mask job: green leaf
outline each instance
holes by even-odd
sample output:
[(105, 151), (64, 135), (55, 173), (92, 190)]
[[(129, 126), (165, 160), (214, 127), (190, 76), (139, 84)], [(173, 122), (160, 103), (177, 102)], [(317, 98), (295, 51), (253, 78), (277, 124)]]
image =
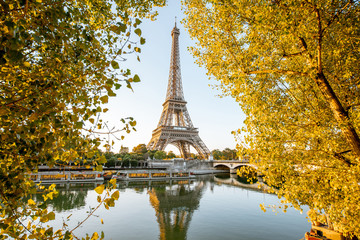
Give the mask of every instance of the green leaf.
[(98, 162), (102, 164), (106, 163), (107, 161), (106, 157), (103, 155), (99, 158)]
[(12, 61), (14, 62), (17, 61), (21, 60), (23, 58), (23, 54), (19, 51), (15, 50), (9, 50), (7, 56), (8, 54), (8, 58)]
[(80, 129), (83, 127), (83, 122), (81, 121), (79, 121), (75, 123), (75, 128)]
[(140, 79), (138, 75), (136, 73), (133, 78), (133, 82), (140, 82)]
[(125, 32), (127, 28), (127, 25), (122, 23), (118, 22), (119, 28), (121, 32)]
[(141, 29), (138, 28), (133, 31), (140, 37), (142, 33)]
[(111, 65), (113, 69), (119, 69), (119, 65), (118, 62), (117, 62), (113, 60), (112, 62), (111, 60)]
[(94, 170), (96, 171), (100, 171), (99, 172), (103, 171), (103, 169), (102, 165), (97, 165)]
[(42, 204), (38, 206), (40, 209), (46, 209), (47, 208), (47, 204), (48, 203), (44, 202)]
[[(53, 235), (53, 227), (51, 227), (47, 229), (44, 233), (45, 236), (49, 236)], [(54, 219), (49, 219), (52, 220)]]
[(114, 97), (115, 95), (116, 97), (116, 93), (114, 93), (111, 89), (109, 92), (108, 90), (108, 96)]
[(104, 184), (102, 184), (100, 185), (94, 189), (96, 193), (101, 194), (102, 194), (105, 188)]
[(114, 85), (116, 90), (120, 89), (121, 85), (122, 84), (115, 83)]
[(141, 45), (145, 44), (146, 41), (145, 38), (141, 37), (140, 39), (140, 43)]
[(140, 19), (136, 18), (135, 21), (138, 26), (142, 21)]

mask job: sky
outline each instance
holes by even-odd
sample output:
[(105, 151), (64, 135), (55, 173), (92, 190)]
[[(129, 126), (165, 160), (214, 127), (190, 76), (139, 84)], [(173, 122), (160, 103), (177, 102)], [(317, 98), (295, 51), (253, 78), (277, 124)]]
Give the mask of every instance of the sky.
[[(111, 150), (115, 153), (119, 152), (121, 146), (128, 147), (130, 151), (139, 144), (148, 144), (152, 136), (152, 132), (157, 126), (163, 107), (166, 95), (170, 63), (171, 47), (171, 31), (175, 24), (175, 16), (177, 20), (177, 26), (180, 30), (179, 43), (181, 72), (184, 95), (187, 105), (187, 109), (194, 126), (198, 128), (200, 137), (210, 151), (216, 149), (235, 148), (236, 144), (235, 139), (231, 132), (242, 127), (245, 116), (233, 98), (227, 97), (221, 98), (217, 96), (222, 93), (210, 87), (218, 81), (208, 79), (205, 68), (200, 68), (187, 48), (195, 45), (195, 41), (191, 40), (185, 28), (180, 22), (183, 17), (180, 1), (171, 0), (166, 7), (156, 9), (159, 13), (156, 21), (144, 20), (139, 26), (146, 41), (145, 45), (141, 46), (140, 62), (137, 61), (135, 55), (121, 64), (120, 68), (130, 68), (133, 74), (139, 74), (141, 82), (133, 84), (133, 92), (124, 86), (116, 91), (117, 96), (109, 98), (109, 102), (105, 107), (110, 110), (101, 117), (111, 126), (122, 128), (120, 119), (126, 117), (134, 117), (137, 122), (136, 131), (126, 135), (124, 140), (116, 140)], [(168, 145), (164, 151), (174, 151), (177, 155), (178, 151), (173, 145)]]

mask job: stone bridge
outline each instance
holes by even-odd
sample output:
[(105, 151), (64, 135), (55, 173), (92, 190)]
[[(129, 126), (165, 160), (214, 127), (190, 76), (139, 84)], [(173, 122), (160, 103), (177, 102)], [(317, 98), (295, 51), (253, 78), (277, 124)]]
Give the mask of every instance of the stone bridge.
[(237, 169), (238, 169), (243, 166), (248, 166), (253, 168), (257, 170), (258, 169), (256, 165), (251, 164), (247, 161), (239, 160), (213, 160), (213, 167), (216, 169), (229, 169), (230, 173), (236, 173)]

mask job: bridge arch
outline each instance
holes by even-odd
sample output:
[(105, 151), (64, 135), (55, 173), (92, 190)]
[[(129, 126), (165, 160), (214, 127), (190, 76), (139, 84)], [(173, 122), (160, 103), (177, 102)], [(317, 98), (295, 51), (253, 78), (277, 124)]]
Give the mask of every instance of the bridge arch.
[(238, 169), (245, 166), (253, 168), (256, 172), (258, 171), (258, 167), (252, 164), (249, 164), (248, 162), (229, 160), (217, 160), (213, 161), (213, 166), (215, 169), (219, 169), (221, 165), (222, 166), (225, 166), (230, 169), (231, 174), (232, 173), (236, 173)]
[(216, 170), (226, 170), (230, 171), (231, 169), (228, 165), (224, 164), (217, 164), (213, 166)]

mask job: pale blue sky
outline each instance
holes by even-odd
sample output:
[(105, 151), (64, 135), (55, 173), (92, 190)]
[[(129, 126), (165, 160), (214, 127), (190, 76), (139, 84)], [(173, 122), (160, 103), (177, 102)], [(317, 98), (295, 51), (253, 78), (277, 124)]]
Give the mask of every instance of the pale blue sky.
[[(137, 122), (136, 131), (126, 135), (125, 139), (121, 141), (116, 140), (112, 152), (118, 152), (122, 144), (131, 150), (135, 146), (142, 143), (146, 144), (150, 141), (152, 132), (157, 126), (162, 110), (162, 105), (165, 99), (167, 87), (170, 61), (171, 45), (171, 31), (174, 27), (175, 15), (177, 19), (177, 26), (180, 30), (180, 53), (181, 71), (184, 94), (190, 116), (195, 127), (199, 128), (199, 135), (210, 151), (214, 149), (235, 148), (236, 143), (231, 131), (241, 128), (245, 117), (237, 103), (231, 97), (221, 98), (215, 96), (221, 93), (208, 86), (217, 82), (207, 78), (205, 69), (200, 68), (194, 63), (195, 59), (186, 48), (195, 44), (192, 41), (180, 21), (183, 17), (180, 1), (169, 0), (168, 6), (158, 9), (159, 14), (156, 21), (145, 21), (139, 26), (142, 30), (142, 35), (146, 40), (146, 44), (141, 47), (140, 63), (133, 58), (128, 59), (121, 67), (132, 69), (132, 74), (137, 73), (142, 81), (133, 85), (134, 93), (124, 86), (116, 92), (117, 96), (109, 99), (109, 103), (105, 107), (109, 108), (108, 112), (102, 116), (108, 122), (110, 126), (121, 127), (120, 118), (131, 116), (135, 118)], [(178, 152), (175, 147), (168, 146), (165, 150)]]

